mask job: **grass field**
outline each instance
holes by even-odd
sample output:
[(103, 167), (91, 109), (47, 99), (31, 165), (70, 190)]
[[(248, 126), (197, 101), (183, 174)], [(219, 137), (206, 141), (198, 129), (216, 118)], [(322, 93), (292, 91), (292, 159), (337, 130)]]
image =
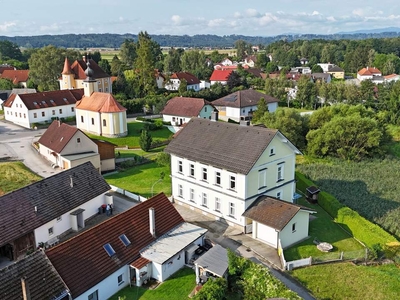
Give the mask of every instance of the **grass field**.
[(111, 297), (110, 300), (138, 300), (136, 299), (145, 300), (168, 300), (172, 299), (177, 300), (182, 300), (189, 299), (188, 295), (189, 295), (196, 285), (195, 274), (193, 270), (185, 267), (177, 272), (170, 278), (155, 289), (151, 290), (141, 287), (127, 287), (123, 289), (119, 292)]
[(13, 191), (40, 180), (41, 177), (32, 172), (27, 168), (25, 166), (22, 162), (2, 162), (0, 165), (0, 196), (6, 193)]
[(398, 299), (400, 287), (400, 269), (393, 264), (378, 266), (357, 266), (351, 263), (337, 263), (331, 264), (318, 265), (294, 270), (290, 273), (310, 290), (317, 299), (328, 299), (343, 300), (348, 299), (359, 300), (375, 300)]
[[(139, 142), (141, 131), (144, 127), (144, 123), (138, 122), (127, 123), (128, 127), (128, 134), (126, 137), (116, 138), (109, 138), (101, 136), (97, 136), (92, 134), (86, 134), (91, 138), (107, 141), (117, 145), (118, 146), (123, 147), (128, 146), (128, 148), (140, 148)], [(170, 138), (174, 134), (166, 127), (162, 127), (164, 128), (154, 131), (150, 131), (153, 141), (156, 140), (164, 141)]]

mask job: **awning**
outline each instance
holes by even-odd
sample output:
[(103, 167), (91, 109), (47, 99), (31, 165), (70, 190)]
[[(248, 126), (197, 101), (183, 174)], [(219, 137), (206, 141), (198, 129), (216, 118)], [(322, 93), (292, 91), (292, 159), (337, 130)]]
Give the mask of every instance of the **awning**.
[(131, 266), (137, 269), (141, 269), (142, 268), (151, 262), (147, 259), (143, 257), (139, 257), (139, 258), (132, 262), (130, 265)]

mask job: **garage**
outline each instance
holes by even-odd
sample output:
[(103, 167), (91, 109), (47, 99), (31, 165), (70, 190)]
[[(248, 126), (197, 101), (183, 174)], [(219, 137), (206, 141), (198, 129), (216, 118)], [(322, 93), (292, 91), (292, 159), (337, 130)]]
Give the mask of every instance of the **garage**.
[(256, 238), (268, 244), (269, 244), (275, 248), (277, 248), (277, 244), (278, 234), (275, 229), (257, 222), (255, 222), (256, 224)]

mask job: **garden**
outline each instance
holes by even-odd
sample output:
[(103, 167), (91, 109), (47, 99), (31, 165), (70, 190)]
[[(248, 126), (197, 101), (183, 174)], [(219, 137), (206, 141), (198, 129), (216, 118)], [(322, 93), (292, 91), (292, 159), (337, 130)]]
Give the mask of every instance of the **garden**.
[(34, 173), (29, 169), (21, 162), (2, 162), (0, 165), (0, 196), (9, 192), (19, 189), (37, 181), (41, 180), (42, 178)]

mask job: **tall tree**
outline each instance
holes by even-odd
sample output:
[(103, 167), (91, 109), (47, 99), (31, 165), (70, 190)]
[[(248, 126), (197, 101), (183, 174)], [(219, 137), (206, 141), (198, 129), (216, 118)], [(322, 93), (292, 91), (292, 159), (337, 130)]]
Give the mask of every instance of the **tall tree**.
[(141, 136), (140, 137), (139, 142), (141, 149), (147, 152), (149, 151), (152, 143), (152, 137), (149, 131), (147, 130), (142, 130)]
[(121, 62), (125, 64), (128, 68), (133, 68), (134, 61), (136, 60), (137, 56), (136, 49), (137, 45), (135, 43), (132, 39), (126, 39), (123, 43), (120, 48), (120, 58)]
[(264, 115), (267, 111), (268, 113), (268, 107), (266, 102), (264, 98), (262, 97), (259, 101), (258, 106), (257, 104), (257, 109), (258, 110), (254, 111), (252, 121), (253, 123), (257, 123)]
[(246, 55), (248, 55), (252, 53), (251, 48), (251, 44), (249, 44), (243, 40), (237, 40), (235, 43), (235, 47), (237, 52), (236, 57), (237, 55), (238, 60), (240, 60), (244, 59)]
[(98, 64), (101, 59), (101, 53), (98, 51), (94, 51), (93, 53), (89, 53), (89, 57), (92, 59)]
[(167, 73), (181, 72), (181, 67), (180, 63), (182, 51), (180, 51), (180, 49), (171, 48), (168, 52), (164, 59), (164, 71)]
[(314, 83), (310, 81), (312, 80), (307, 76), (302, 75), (298, 81), (297, 88), (296, 100), (300, 102), (301, 103), (301, 107), (307, 107), (311, 108), (315, 102), (315, 95), (316, 97)]
[(107, 59), (101, 59), (98, 63), (99, 67), (106, 73), (110, 75), (111, 75), (111, 68), (110, 64)]
[(114, 55), (114, 57), (112, 59), (110, 66), (111, 75), (116, 76), (121, 73), (124, 69), (123, 64), (120, 60), (117, 55)]
[(18, 45), (9, 41), (5, 40), (4, 41), (0, 41), (0, 61), (3, 61), (11, 59), (20, 60), (22, 60), (23, 57), (20, 49)]
[(206, 56), (203, 51), (195, 50), (188, 50), (190, 51), (185, 51), (181, 57), (181, 70), (191, 73), (201, 80), (208, 79), (212, 72), (212, 67), (207, 66)]
[(11, 80), (3, 78), (0, 78), (0, 90), (11, 90), (15, 87), (14, 86)]

